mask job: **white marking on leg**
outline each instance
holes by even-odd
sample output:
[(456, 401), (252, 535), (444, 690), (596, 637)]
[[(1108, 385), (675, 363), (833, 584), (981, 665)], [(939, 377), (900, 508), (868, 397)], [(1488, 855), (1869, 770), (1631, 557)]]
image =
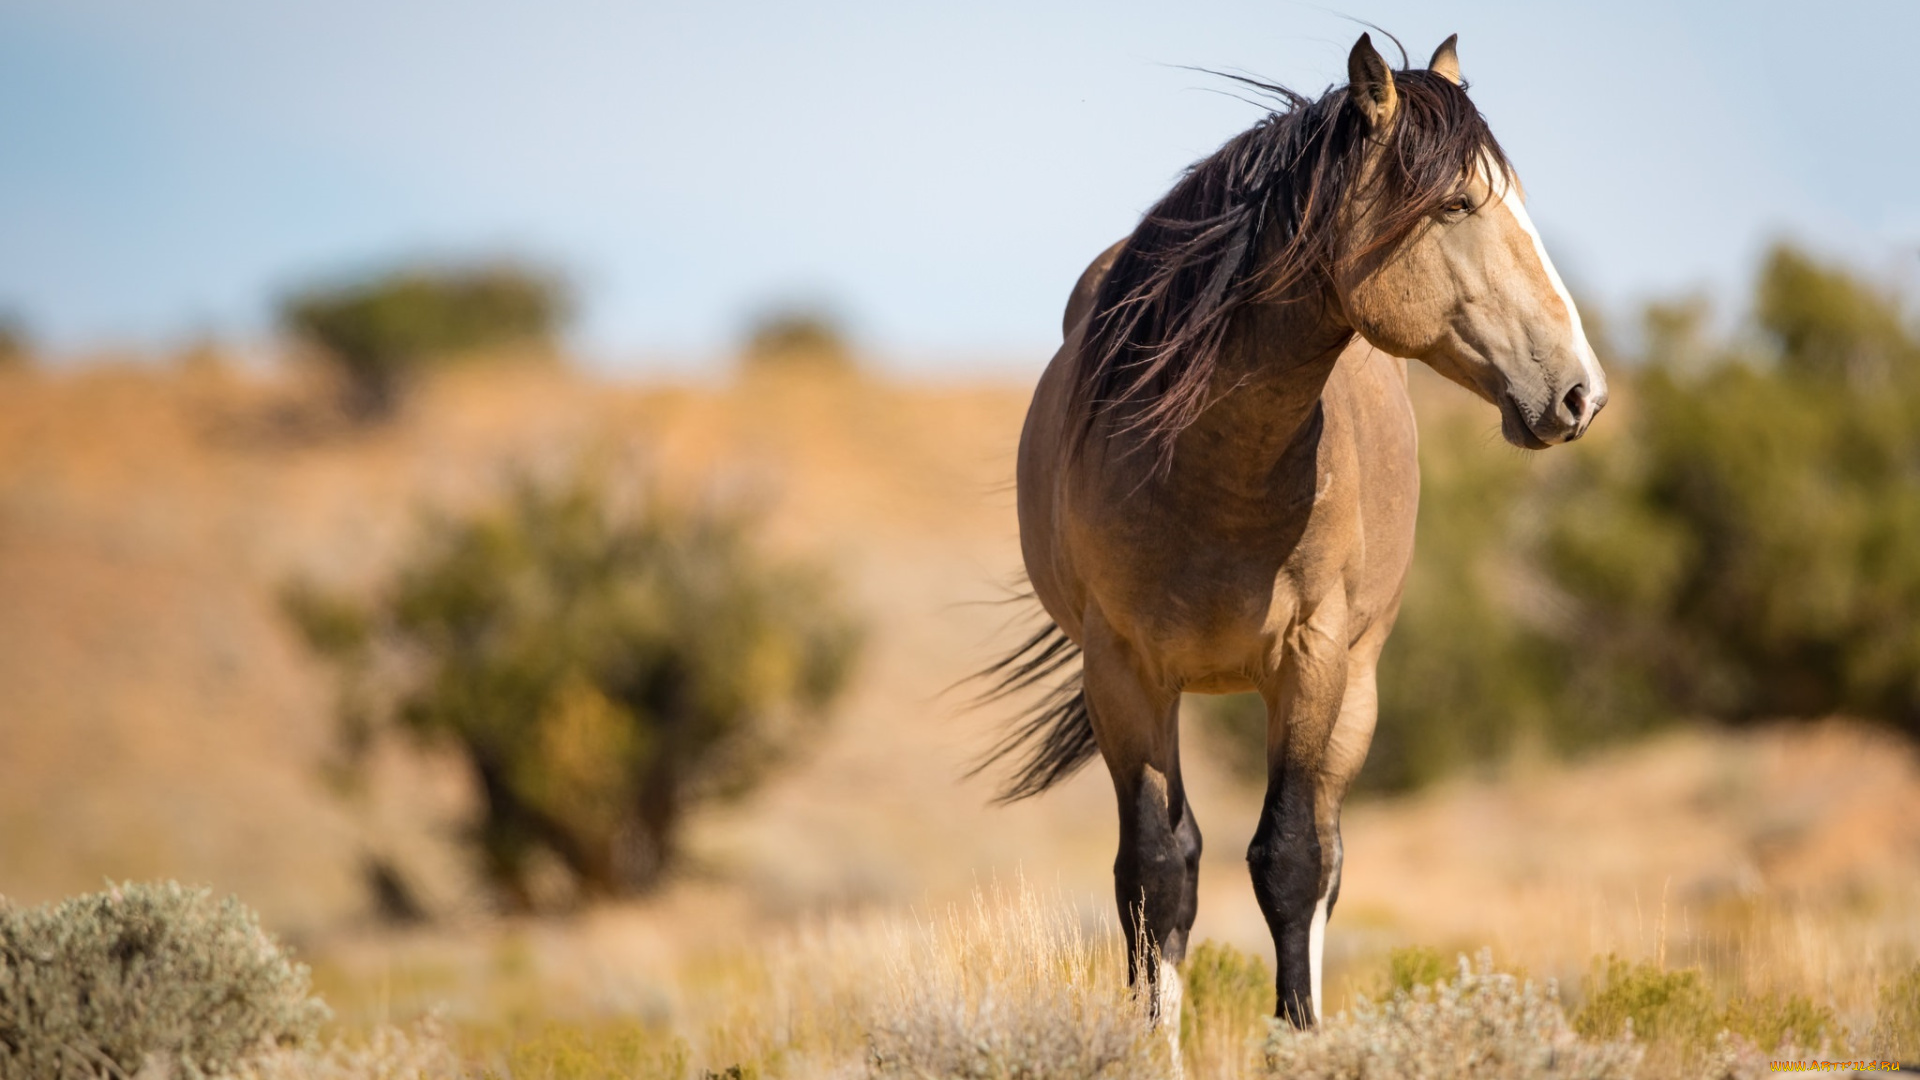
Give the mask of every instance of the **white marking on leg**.
[(1574, 350), (1583, 368), (1589, 399), (1596, 399), (1606, 392), (1606, 379), (1595, 354), (1585, 334), (1580, 314), (1563, 281), (1546, 250), (1542, 239), (1525, 207), (1517, 182), (1509, 178), (1503, 179), (1489, 160), (1486, 164), (1489, 183), (1503, 186), (1501, 202), (1531, 239), (1533, 247), (1548, 280), (1556, 295), (1563, 304), (1570, 318)]
[(1180, 1041), (1181, 1013), (1183, 998), (1183, 983), (1179, 973), (1173, 964), (1163, 959), (1159, 963), (1159, 973), (1155, 991), (1155, 1010), (1158, 1023), (1164, 1032), (1169, 1044), (1173, 1076), (1177, 1078), (1183, 1075)]
[(1322, 895), (1316, 901), (1310, 924), (1309, 954), (1310, 962), (1312, 1006), (1316, 1023), (1323, 1021), (1322, 988), (1323, 963), (1325, 931), (1328, 919), (1328, 896)]

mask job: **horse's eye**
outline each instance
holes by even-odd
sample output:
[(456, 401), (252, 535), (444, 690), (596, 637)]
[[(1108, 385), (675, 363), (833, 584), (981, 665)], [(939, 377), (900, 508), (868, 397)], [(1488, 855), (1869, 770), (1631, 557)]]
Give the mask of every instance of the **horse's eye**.
[(1443, 205), (1443, 211), (1451, 215), (1463, 215), (1471, 213), (1475, 207), (1475, 203), (1469, 195), (1461, 194), (1452, 197)]

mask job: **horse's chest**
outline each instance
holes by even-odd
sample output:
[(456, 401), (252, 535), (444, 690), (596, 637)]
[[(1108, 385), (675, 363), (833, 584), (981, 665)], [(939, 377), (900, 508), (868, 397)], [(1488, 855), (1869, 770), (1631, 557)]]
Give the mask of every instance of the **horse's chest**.
[(1317, 470), (1258, 498), (1166, 501), (1151, 507), (1154, 512), (1111, 521), (1101, 541), (1095, 590), (1108, 616), (1131, 624), (1135, 640), (1150, 641), (1163, 656), (1262, 655), (1300, 610), (1312, 608), (1316, 597), (1340, 586), (1347, 553), (1357, 535), (1349, 526), (1351, 503), (1336, 472)]

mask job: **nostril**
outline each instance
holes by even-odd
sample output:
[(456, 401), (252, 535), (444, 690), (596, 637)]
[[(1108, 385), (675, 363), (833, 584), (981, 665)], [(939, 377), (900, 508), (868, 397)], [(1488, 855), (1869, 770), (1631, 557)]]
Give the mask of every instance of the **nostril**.
[(1577, 423), (1585, 418), (1588, 395), (1586, 386), (1582, 383), (1576, 385), (1568, 390), (1563, 398), (1562, 403), (1572, 421)]

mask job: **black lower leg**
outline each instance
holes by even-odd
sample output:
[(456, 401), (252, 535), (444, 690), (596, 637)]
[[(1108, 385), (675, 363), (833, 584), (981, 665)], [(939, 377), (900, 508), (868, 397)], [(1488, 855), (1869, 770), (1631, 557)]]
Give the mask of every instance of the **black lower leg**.
[(1129, 939), (1129, 982), (1138, 982), (1143, 968), (1150, 984), (1159, 978), (1157, 959), (1178, 965), (1184, 958), (1197, 907), (1197, 881), (1202, 839), (1182, 790), (1169, 791), (1164, 779), (1151, 769), (1137, 790), (1131, 814), (1122, 814), (1120, 847), (1115, 866), (1115, 885), (1122, 926)]
[(1287, 771), (1277, 772), (1270, 782), (1261, 821), (1247, 853), (1256, 896), (1275, 941), (1277, 964), (1278, 1015), (1301, 1029), (1314, 1024), (1310, 933), (1314, 907), (1321, 893), (1322, 853), (1315, 822), (1313, 782), (1310, 773)]

